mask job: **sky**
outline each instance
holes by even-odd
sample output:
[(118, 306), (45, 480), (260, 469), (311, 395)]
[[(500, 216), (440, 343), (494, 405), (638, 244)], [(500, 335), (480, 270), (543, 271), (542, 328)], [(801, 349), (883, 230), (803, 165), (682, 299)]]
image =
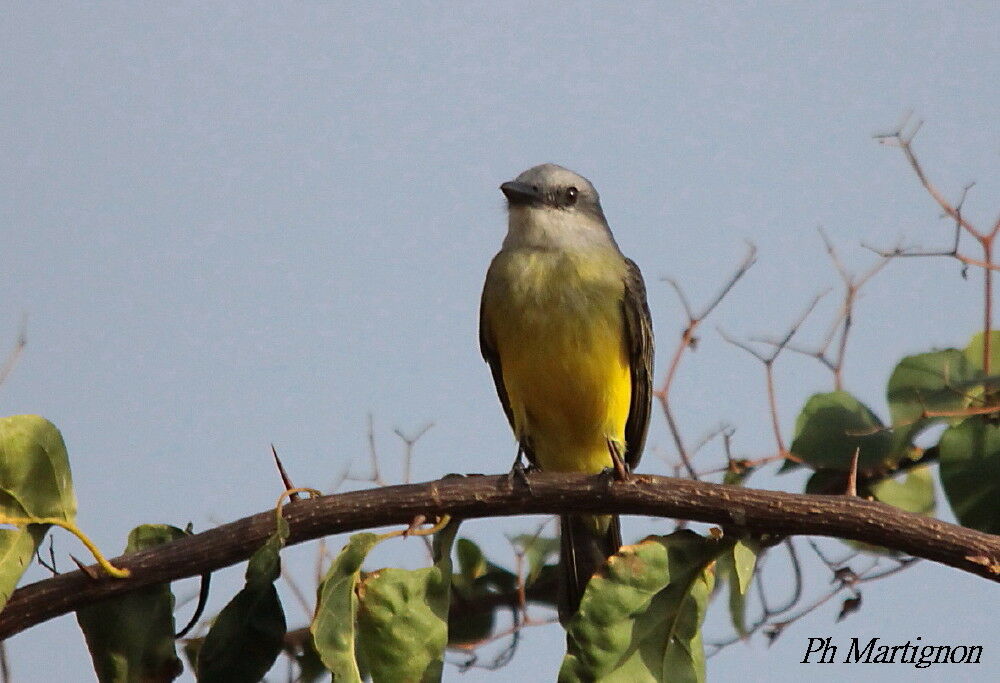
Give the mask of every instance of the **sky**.
[[(515, 448), (477, 344), (478, 304), (484, 273), (507, 228), (499, 184), (538, 163), (555, 161), (592, 180), (620, 245), (645, 273), (658, 347), (658, 379), (685, 325), (683, 310), (663, 277), (676, 278), (696, 305), (712, 297), (752, 241), (759, 261), (703, 326), (697, 351), (684, 357), (673, 391), (682, 436), (691, 445), (722, 422), (734, 425), (736, 454), (760, 458), (775, 451), (760, 364), (719, 337), (781, 336), (814, 296), (834, 286), (801, 329), (801, 344), (819, 344), (838, 305), (838, 281), (816, 229), (825, 229), (847, 267), (860, 274), (876, 259), (860, 244), (946, 246), (952, 232), (897, 150), (879, 145), (872, 135), (893, 129), (907, 112), (925, 123), (913, 144), (932, 180), (952, 199), (975, 180), (962, 213), (983, 227), (995, 220), (1000, 186), (1000, 53), (995, 49), (1000, 10), (989, 2), (633, 3), (617, 8), (590, 3), (117, 3), (2, 3), (0, 18), (0, 357), (13, 347), (25, 315), (28, 345), (0, 391), (0, 414), (40, 413), (60, 426), (69, 450), (83, 529), (114, 555), (133, 526), (153, 521), (206, 528), (272, 507), (281, 488), (268, 451), (273, 442), (296, 484), (330, 491), (346, 471), (366, 475), (369, 414), (385, 478), (402, 481), (402, 433), (433, 425), (416, 445), (411, 478), (422, 482), (448, 473), (505, 471)], [(861, 611), (838, 624), (836, 599), (793, 625), (769, 648), (761, 637), (726, 648), (708, 662), (709, 678), (912, 680), (911, 667), (854, 668), (800, 664), (809, 636), (981, 644), (996, 667), (993, 584), (924, 561), (897, 576), (865, 586)], [(936, 347), (964, 346), (982, 318), (981, 280), (946, 259), (905, 259), (892, 263), (861, 292), (845, 368), (845, 387), (886, 417), (885, 382), (900, 357)], [(16, 681), (86, 680), (91, 667), (75, 618), (67, 615), (8, 640), (8, 654)], [(536, 626), (504, 670), (446, 668), (445, 680), (510, 680), (556, 671), (564, 648), (560, 629)], [(787, 440), (806, 397), (831, 388), (830, 375), (814, 359), (789, 354), (776, 363), (777, 413)], [(462, 529), (498, 560), (513, 560), (504, 535), (532, 530), (539, 519), (468, 522)], [(641, 471), (667, 474), (678, 459), (663, 418), (655, 413)], [(286, 550), (285, 566), (299, 587), (311, 594), (316, 545)], [(207, 613), (217, 612), (242, 584), (242, 565), (218, 573)], [(421, 554), (416, 540), (390, 547), (373, 561), (416, 566)], [(803, 477), (772, 473), (751, 478), (752, 486), (801, 491)], [(830, 576), (813, 557), (808, 564), (806, 601), (823, 595)], [(728, 636), (723, 597), (708, 616), (706, 641)], [(626, 540), (670, 529), (668, 522), (625, 520)], [(83, 549), (57, 533), (55, 547), (62, 568)], [(282, 583), (290, 625), (304, 625), (308, 617)], [(723, 458), (717, 442), (698, 453), (696, 465), (709, 470)], [(983, 671), (951, 667), (950, 680), (980, 680)], [(188, 601), (197, 587), (184, 581), (174, 591)], [(939, 489), (938, 514), (954, 519)]]

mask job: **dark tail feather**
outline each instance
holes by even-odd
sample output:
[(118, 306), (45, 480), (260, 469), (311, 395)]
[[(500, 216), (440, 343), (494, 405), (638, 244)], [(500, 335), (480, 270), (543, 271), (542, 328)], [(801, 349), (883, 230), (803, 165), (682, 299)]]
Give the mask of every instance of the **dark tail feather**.
[(594, 575), (607, 558), (617, 553), (622, 544), (619, 519), (617, 515), (561, 515), (560, 520), (560, 559), (561, 575), (559, 601), (559, 621), (565, 624), (576, 612), (589, 579)]

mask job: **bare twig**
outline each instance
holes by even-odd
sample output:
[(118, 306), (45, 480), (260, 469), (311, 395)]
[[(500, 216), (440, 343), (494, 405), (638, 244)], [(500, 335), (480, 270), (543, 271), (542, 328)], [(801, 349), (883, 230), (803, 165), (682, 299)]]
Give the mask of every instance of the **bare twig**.
[(781, 606), (774, 609), (771, 613), (772, 615), (781, 614), (789, 610), (801, 600), (802, 593), (804, 585), (801, 566), (795, 546), (791, 538), (786, 538), (783, 544), (788, 554), (791, 567), (793, 571), (793, 591), (789, 598)]
[(685, 350), (694, 348), (697, 342), (696, 329), (719, 304), (756, 261), (756, 247), (749, 243), (747, 254), (724, 284), (718, 293), (699, 313), (695, 314), (687, 298), (679, 284), (671, 278), (663, 278), (676, 292), (687, 317), (687, 325), (682, 333), (680, 341), (674, 352), (662, 385), (652, 393), (659, 401), (680, 458), (690, 478), (697, 479), (697, 474), (691, 462), (690, 456), (681, 436), (670, 406), (670, 391), (681, 359)]
[(367, 432), (366, 436), (369, 461), (369, 473), (363, 477), (355, 477), (351, 475), (349, 466), (344, 472), (342, 478), (338, 484), (338, 488), (344, 481), (363, 482), (369, 482), (381, 487), (388, 486), (388, 482), (383, 479), (380, 468), (379, 457), (377, 448), (372, 414), (368, 412), (367, 419)]
[(801, 565), (794, 546), (791, 539), (785, 539), (784, 544), (789, 554), (790, 563), (793, 571), (794, 587), (793, 591), (787, 600), (779, 607), (772, 608), (768, 604), (763, 578), (763, 568), (764, 562), (768, 555), (762, 554), (758, 557), (758, 563), (753, 577), (758, 599), (761, 604), (761, 616), (744, 632), (729, 639), (708, 644), (714, 649), (707, 656), (713, 656), (729, 645), (747, 638), (769, 624), (772, 619), (787, 612), (800, 602), (803, 588)]
[[(823, 241), (828, 255), (841, 280), (843, 288), (843, 298), (841, 306), (831, 323), (823, 343), (818, 348), (810, 349), (786, 343), (784, 347), (793, 352), (813, 357), (831, 371), (834, 381), (834, 390), (843, 390), (843, 375), (848, 339), (854, 319), (854, 307), (861, 289), (866, 284), (889, 263), (889, 258), (884, 256), (861, 276), (857, 276), (847, 270), (832, 243), (824, 231), (819, 227), (819, 233)], [(764, 343), (778, 348), (780, 342), (764, 337), (752, 337), (751, 341)], [(828, 354), (828, 349), (837, 340), (837, 350), (832, 359)]]
[[(900, 148), (922, 186), (947, 216), (954, 220), (956, 227), (956, 236), (951, 251), (915, 252), (897, 249), (893, 252), (876, 252), (888, 257), (905, 256), (941, 256), (952, 257), (967, 265), (975, 265), (983, 269), (983, 343), (982, 368), (989, 375), (991, 362), (992, 328), (993, 272), (998, 269), (993, 258), (993, 247), (995, 239), (1000, 230), (999, 218), (988, 232), (979, 230), (962, 214), (962, 207), (974, 183), (964, 186), (958, 202), (954, 204), (950, 203), (926, 175), (912, 148), (912, 142), (922, 122), (909, 126), (908, 114), (893, 132), (874, 136), (881, 143)], [(962, 229), (979, 242), (982, 252), (982, 259), (974, 259), (959, 253), (959, 234)]]
[(710, 443), (717, 438), (722, 437), (726, 451), (728, 452), (728, 441), (734, 432), (734, 427), (727, 423), (721, 423), (712, 429), (701, 438), (694, 446), (691, 450), (692, 455), (696, 454)]
[(814, 298), (800, 316), (792, 325), (782, 339), (776, 342), (771, 342), (774, 348), (771, 354), (766, 356), (750, 345), (733, 338), (720, 328), (718, 331), (725, 341), (745, 351), (761, 362), (765, 368), (766, 389), (773, 431), (779, 454), (786, 457), (789, 453), (786, 447), (781, 433), (779, 417), (777, 411), (776, 395), (773, 378), (773, 365), (784, 349), (826, 292), (822, 292)]
[(867, 573), (857, 578), (856, 583), (862, 583), (874, 581), (888, 577), (905, 570), (914, 564), (920, 561), (920, 558), (914, 557), (908, 557), (899, 559), (893, 558), (897, 562), (897, 566), (878, 572)]
[(58, 575), (59, 573), (56, 567), (56, 561), (54, 553), (53, 540), (53, 535), (48, 535), (49, 547), (48, 552), (49, 556), (49, 560), (47, 563), (41, 556), (40, 551), (36, 549), (35, 553), (38, 564), (48, 570), (53, 575)]
[(844, 557), (838, 560), (829, 559), (819, 546), (814, 539), (808, 538), (807, 542), (819, 558), (831, 571), (835, 571), (837, 568), (845, 565), (859, 555), (861, 551), (855, 550), (851, 551)]
[[(909, 123), (909, 116), (907, 116), (894, 132), (875, 135), (875, 139), (883, 144), (900, 148), (923, 187), (945, 213), (952, 218), (963, 228), (971, 234), (978, 237), (980, 233), (976, 231), (975, 227), (961, 216), (961, 212), (945, 198), (941, 192), (929, 181), (912, 149), (912, 142), (924, 122), (919, 121), (907, 130)], [(963, 191), (963, 201), (965, 195)]]
[(281, 576), (289, 587), (293, 595), (301, 608), (306, 619), (311, 620), (315, 609), (314, 605), (306, 596), (285, 566), (281, 567)]
[(411, 483), (411, 467), (414, 448), (415, 444), (434, 426), (434, 422), (428, 422), (422, 427), (412, 436), (408, 436), (399, 428), (394, 428), (394, 433), (403, 441), (405, 446), (404, 457), (404, 483)]
[[(501, 667), (510, 661), (518, 647), (521, 631), (528, 627), (548, 625), (557, 621), (555, 616), (541, 619), (533, 618), (528, 612), (528, 603), (525, 558), (525, 553), (530, 544), (518, 544), (512, 542), (515, 558), (515, 574), (516, 579), (514, 604), (510, 605), (512, 614), (512, 625), (505, 629), (491, 633), (486, 637), (474, 642), (450, 645), (449, 649), (466, 653), (467, 659), (456, 664), (461, 672), (472, 668), (480, 668), (494, 670)], [(485, 646), (510, 637), (509, 643), (492, 660), (485, 664), (480, 663), (477, 651)], [(551, 518), (538, 526), (534, 534), (535, 539), (539, 538), (545, 526), (549, 524)]]
[(0, 366), (0, 386), (5, 381), (16, 364), (27, 343), (26, 333), (27, 321), (27, 314), (23, 314), (22, 317), (17, 340), (4, 361), (2, 366)]
[(380, 486), (387, 485), (381, 476), (375, 438), (372, 413), (368, 413), (367, 420), (368, 426), (367, 433), (368, 449), (371, 469), (370, 480)]
[[(834, 375), (835, 390), (843, 390), (843, 370), (848, 338), (853, 321), (854, 307), (860, 290), (867, 283), (889, 263), (889, 258), (883, 257), (861, 276), (856, 276), (848, 271), (843, 264), (834, 246), (824, 231), (820, 227), (819, 232), (832, 262), (840, 277), (843, 287), (843, 301), (839, 313), (831, 327), (823, 351), (823, 356), (835, 336), (839, 337), (835, 359), (828, 364)], [(836, 334), (839, 327), (839, 335)]]

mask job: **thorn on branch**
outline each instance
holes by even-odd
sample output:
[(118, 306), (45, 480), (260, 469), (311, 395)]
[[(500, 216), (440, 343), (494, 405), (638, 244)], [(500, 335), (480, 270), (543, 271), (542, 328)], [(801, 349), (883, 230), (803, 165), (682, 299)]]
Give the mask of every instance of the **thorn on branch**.
[[(275, 444), (271, 443), (271, 450), (276, 467), (282, 480), (283, 490), (292, 490), (296, 488), (292, 482), (287, 472), (284, 467), (282, 462), (276, 451)], [(291, 493), (289, 496), (289, 500), (293, 502), (299, 500), (299, 493)]]
[(101, 578), (100, 572), (96, 566), (90, 566), (86, 565), (80, 560), (72, 554), (69, 556), (76, 566), (91, 580), (96, 581)]
[(857, 497), (857, 482), (858, 464), (860, 451), (860, 447), (857, 447), (852, 455), (852, 457), (847, 475), (847, 484), (845, 494), (850, 497)]
[(776, 622), (764, 630), (764, 634), (768, 641), (768, 646), (771, 646), (781, 634), (784, 629), (788, 624), (785, 622)]
[(843, 601), (841, 609), (836, 619), (836, 622), (840, 622), (851, 614), (860, 610), (862, 599), (861, 593), (857, 592), (854, 596), (847, 598)]
[(420, 529), (424, 525), (427, 520), (426, 515), (421, 514), (413, 517), (410, 521), (407, 528), (402, 533), (402, 537), (407, 538), (412, 533)]

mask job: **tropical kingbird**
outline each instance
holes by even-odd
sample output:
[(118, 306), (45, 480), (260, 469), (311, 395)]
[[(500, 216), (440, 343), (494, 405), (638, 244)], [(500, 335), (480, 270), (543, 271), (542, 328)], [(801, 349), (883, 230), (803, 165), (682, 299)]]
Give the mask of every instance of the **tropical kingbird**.
[[(523, 452), (533, 466), (546, 471), (598, 473), (610, 468), (634, 468), (639, 461), (647, 433), (652, 393), (653, 335), (643, 279), (637, 265), (622, 254), (610, 230), (593, 185), (584, 177), (555, 164), (542, 164), (499, 186), (508, 201), (508, 232), (487, 273), (481, 302), (480, 348), (491, 369), (499, 398), (519, 445), (517, 467)], [(622, 546), (617, 515), (561, 515), (561, 579), (559, 602), (560, 620), (565, 621), (576, 612), (590, 577)]]

